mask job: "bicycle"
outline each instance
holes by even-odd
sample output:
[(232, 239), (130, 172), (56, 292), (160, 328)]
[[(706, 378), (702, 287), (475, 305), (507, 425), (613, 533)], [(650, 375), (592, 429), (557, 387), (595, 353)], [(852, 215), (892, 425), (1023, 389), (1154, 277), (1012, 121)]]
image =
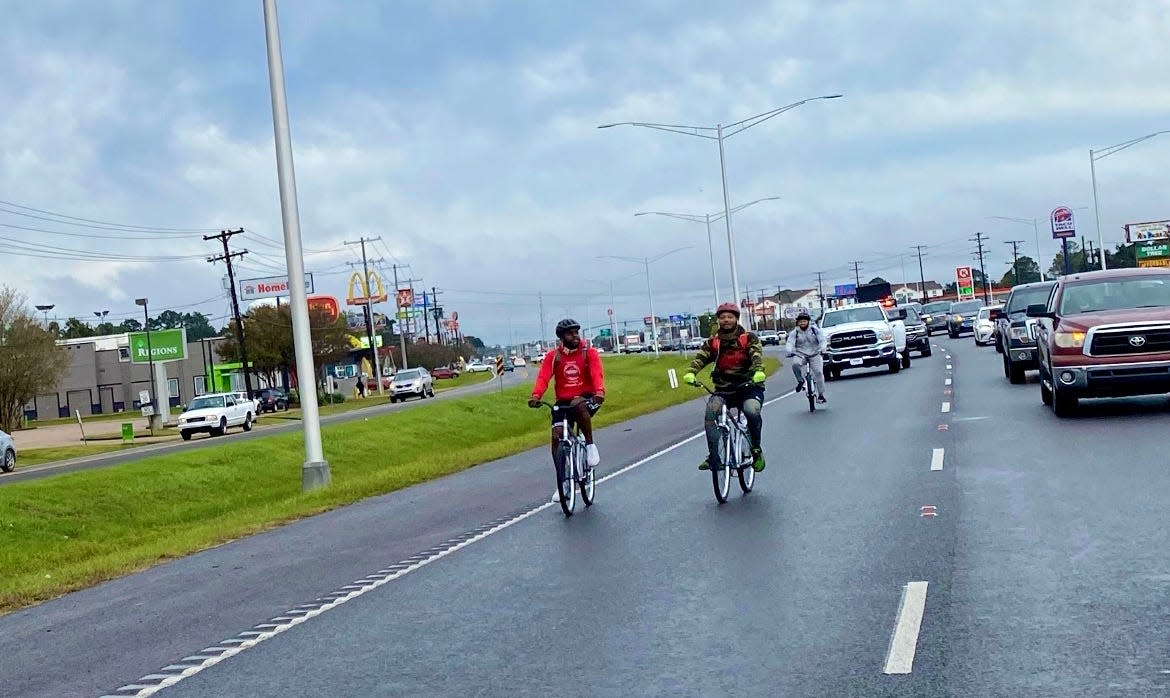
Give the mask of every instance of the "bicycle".
[(791, 356), (799, 356), (805, 359), (803, 369), (803, 380), (807, 397), (810, 412), (815, 412), (816, 408), (816, 396), (813, 391), (815, 383), (811, 363), (812, 356), (798, 353)]
[(556, 471), (560, 506), (566, 518), (572, 516), (576, 506), (576, 489), (580, 489), (581, 498), (587, 508), (593, 505), (596, 485), (595, 468), (587, 466), (585, 441), (576, 423), (571, 421), (568, 416), (568, 407), (560, 407), (542, 400), (540, 404), (550, 409), (554, 415), (560, 414), (561, 437), (554, 460)]
[[(712, 467), (711, 472), (715, 497), (720, 504), (726, 503), (730, 492), (731, 470), (736, 471), (741, 489), (745, 495), (752, 491), (756, 472), (754, 468), (750, 437), (747, 430), (747, 422), (741, 408), (728, 408), (726, 398), (716, 423), (720, 433), (720, 452), (722, 467)], [(726, 391), (716, 391), (697, 381), (694, 386), (704, 388), (711, 396), (718, 395), (725, 397), (753, 384), (747, 381)], [(732, 409), (737, 413), (733, 419), (730, 414)]]

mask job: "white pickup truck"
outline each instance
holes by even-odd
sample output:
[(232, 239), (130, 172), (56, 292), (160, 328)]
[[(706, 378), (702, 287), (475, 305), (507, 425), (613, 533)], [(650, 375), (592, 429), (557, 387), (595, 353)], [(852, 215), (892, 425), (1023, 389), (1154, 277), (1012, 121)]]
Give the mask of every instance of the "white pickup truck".
[(222, 436), (229, 427), (240, 426), (245, 431), (251, 431), (254, 417), (254, 405), (247, 400), (239, 401), (233, 393), (217, 393), (200, 396), (194, 399), (179, 416), (178, 425), (182, 439), (188, 442), (194, 433), (205, 432), (213, 436)]
[(862, 303), (851, 306), (826, 311), (821, 320), (820, 327), (827, 337), (828, 355), (825, 364), (826, 378), (835, 379), (846, 369), (886, 366), (892, 374), (910, 366), (905, 323), (895, 314), (893, 320), (888, 319), (884, 307), (878, 303)]

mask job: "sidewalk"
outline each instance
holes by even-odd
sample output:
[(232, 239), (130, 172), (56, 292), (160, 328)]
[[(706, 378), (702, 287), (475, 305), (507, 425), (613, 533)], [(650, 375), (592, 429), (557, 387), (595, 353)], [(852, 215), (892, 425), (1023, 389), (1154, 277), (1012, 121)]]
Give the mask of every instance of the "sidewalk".
[[(41, 426), (32, 429), (15, 431), (11, 434), (19, 450), (39, 448), (82, 445), (81, 430), (76, 423)], [(145, 417), (127, 415), (126, 420), (96, 420), (85, 424), (85, 434), (87, 438), (103, 437), (108, 438), (112, 436), (120, 438), (121, 424), (125, 422), (133, 423), (136, 432), (148, 430), (149, 426)], [(155, 439), (136, 436), (135, 441), (146, 443), (174, 438), (168, 435)]]

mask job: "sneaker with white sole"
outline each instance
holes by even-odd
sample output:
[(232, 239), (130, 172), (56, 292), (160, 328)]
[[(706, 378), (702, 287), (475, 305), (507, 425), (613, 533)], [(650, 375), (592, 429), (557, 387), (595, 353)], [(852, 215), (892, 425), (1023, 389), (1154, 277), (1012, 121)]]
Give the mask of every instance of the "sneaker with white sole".
[(600, 462), (599, 452), (595, 444), (588, 444), (586, 447), (586, 462), (589, 467), (596, 467)]

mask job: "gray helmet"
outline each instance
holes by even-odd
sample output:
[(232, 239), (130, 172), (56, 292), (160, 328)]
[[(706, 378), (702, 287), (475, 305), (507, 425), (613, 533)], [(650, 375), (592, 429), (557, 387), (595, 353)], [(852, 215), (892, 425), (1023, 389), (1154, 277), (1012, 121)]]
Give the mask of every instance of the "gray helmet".
[(562, 338), (565, 332), (572, 330), (580, 330), (581, 327), (579, 323), (574, 320), (569, 318), (565, 318), (558, 322), (555, 329), (555, 333), (558, 338)]

